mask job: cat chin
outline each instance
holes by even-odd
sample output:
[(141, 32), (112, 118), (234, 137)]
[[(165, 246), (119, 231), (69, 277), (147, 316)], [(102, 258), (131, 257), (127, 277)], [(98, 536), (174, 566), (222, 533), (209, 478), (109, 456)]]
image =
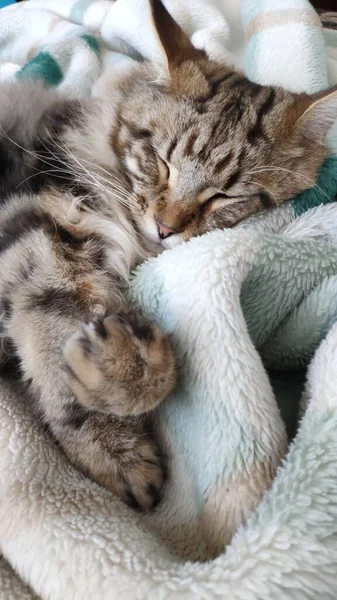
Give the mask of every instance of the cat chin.
[(182, 235), (178, 234), (174, 234), (165, 239), (160, 241), (160, 245), (165, 249), (169, 249), (179, 245), (183, 243), (184, 241)]

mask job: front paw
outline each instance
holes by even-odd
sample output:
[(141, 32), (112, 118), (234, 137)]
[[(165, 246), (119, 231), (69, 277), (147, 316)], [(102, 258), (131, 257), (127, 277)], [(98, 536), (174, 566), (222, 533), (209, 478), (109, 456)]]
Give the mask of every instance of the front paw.
[(134, 419), (130, 418), (122, 419), (109, 415), (91, 412), (81, 428), (74, 428), (67, 425), (58, 437), (66, 453), (71, 461), (89, 475), (98, 483), (111, 491), (127, 504), (143, 510), (148, 510), (156, 506), (160, 500), (160, 496), (166, 473), (165, 462), (159, 450), (157, 445), (148, 429), (140, 418)]
[(129, 464), (121, 465), (118, 476), (113, 483), (118, 494), (124, 502), (135, 508), (139, 508), (142, 510), (148, 510), (153, 508), (159, 503), (161, 496), (161, 489), (163, 485), (166, 471), (163, 457), (159, 453), (158, 447), (150, 437), (146, 437), (139, 441), (133, 457)]
[(132, 313), (111, 315), (106, 317), (96, 316), (89, 320), (67, 343), (65, 349), (65, 382), (79, 401), (88, 408), (121, 416), (141, 414), (153, 410), (170, 392), (175, 382), (175, 361), (168, 338), (157, 327), (150, 325), (140, 326)]

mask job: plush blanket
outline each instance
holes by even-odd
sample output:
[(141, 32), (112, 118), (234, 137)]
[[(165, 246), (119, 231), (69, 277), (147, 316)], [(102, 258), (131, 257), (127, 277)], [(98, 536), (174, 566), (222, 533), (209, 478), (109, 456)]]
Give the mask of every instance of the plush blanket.
[[(337, 598), (337, 436), (337, 325), (337, 204), (332, 203), (337, 191), (337, 159), (334, 153), (334, 131), (327, 142), (331, 152), (319, 175), (316, 187), (278, 209), (256, 217), (232, 230), (213, 232), (167, 252), (141, 266), (131, 279), (130, 300), (171, 335), (180, 368), (178, 387), (157, 413), (157, 427), (170, 462), (170, 476), (161, 506), (150, 517), (137, 514), (75, 470), (31, 417), (17, 382), (2, 378), (0, 397), (0, 547), (5, 559), (0, 564), (0, 598), (33, 598), (35, 593), (45, 599), (180, 598), (280, 599)], [(74, 95), (100, 94), (100, 80), (109, 69), (124, 68), (129, 60), (158, 59), (161, 50), (153, 30), (146, 0), (48, 0), (32, 0), (0, 11), (0, 78), (20, 80), (32, 76)], [(171, 0), (166, 3), (196, 45), (205, 47), (211, 56), (242, 66), (251, 78), (262, 83), (278, 83), (290, 89), (314, 91), (326, 86), (333, 70), (328, 62), (333, 54), (325, 43), (317, 16), (306, 0), (280, 0), (238, 3), (232, 0), (223, 8), (221, 0)], [(287, 438), (295, 434), (299, 409), (303, 417), (287, 453)], [(12, 567), (29, 584), (31, 591), (15, 576)], [(273, 482), (272, 475), (286, 453)]]

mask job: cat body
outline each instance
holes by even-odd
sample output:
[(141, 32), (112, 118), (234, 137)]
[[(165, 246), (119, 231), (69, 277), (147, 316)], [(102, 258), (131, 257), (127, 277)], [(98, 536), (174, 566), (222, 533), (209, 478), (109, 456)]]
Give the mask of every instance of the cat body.
[(169, 341), (154, 325), (142, 324), (130, 311), (125, 297), (129, 272), (146, 258), (216, 227), (230, 227), (254, 212), (277, 205), (312, 185), (325, 155), (322, 140), (337, 114), (337, 93), (333, 89), (314, 96), (295, 95), (278, 88), (258, 86), (227, 67), (208, 60), (204, 52), (195, 49), (159, 1), (152, 0), (153, 17), (167, 62), (166, 67), (139, 63), (105, 91), (104, 97), (83, 101), (65, 100), (33, 83), (20, 86), (8, 86), (0, 91), (0, 198), (0, 314), (4, 350), (9, 346), (18, 357), (37, 416), (45, 422), (72, 462), (125, 501), (147, 509), (157, 503), (164, 478), (163, 460), (150, 432), (147, 416), (168, 395), (175, 383), (175, 363)]

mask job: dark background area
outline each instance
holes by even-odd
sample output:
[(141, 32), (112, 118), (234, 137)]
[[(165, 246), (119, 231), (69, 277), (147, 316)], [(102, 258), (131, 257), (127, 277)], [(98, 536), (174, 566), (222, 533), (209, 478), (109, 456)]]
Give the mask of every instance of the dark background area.
[(311, 0), (312, 5), (316, 8), (332, 11), (336, 11), (337, 13), (337, 0)]
[[(316, 8), (321, 9), (332, 11), (336, 11), (337, 13), (337, 0), (311, 0), (312, 5)], [(15, 1), (19, 1), (21, 0), (17, 0)]]
[[(332, 11), (336, 11), (337, 13), (337, 0), (311, 0), (312, 5), (316, 8), (321, 9)], [(17, 0), (15, 1), (19, 1), (21, 0)]]

